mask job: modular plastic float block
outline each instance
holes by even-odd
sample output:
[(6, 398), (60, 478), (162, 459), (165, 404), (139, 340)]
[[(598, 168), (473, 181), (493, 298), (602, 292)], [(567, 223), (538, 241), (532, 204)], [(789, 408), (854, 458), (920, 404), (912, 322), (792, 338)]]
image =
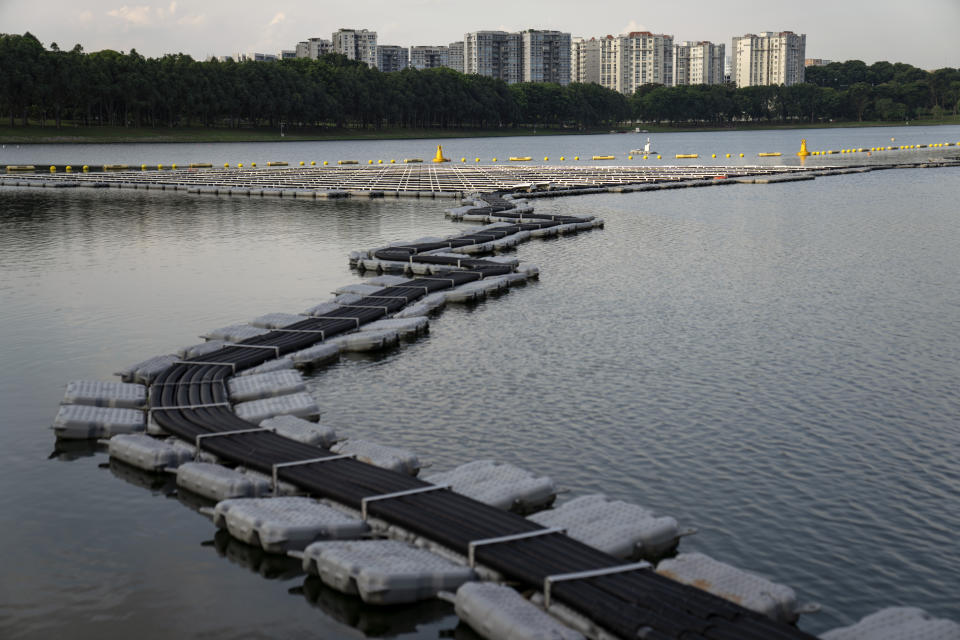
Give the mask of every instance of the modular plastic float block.
[(306, 391), (306, 386), (302, 376), (299, 372), (292, 370), (281, 370), (238, 377), (233, 377), (228, 380), (228, 386), (231, 399), (236, 402), (243, 402), (291, 394)]
[(389, 330), (396, 331), (401, 338), (407, 339), (414, 338), (427, 331), (429, 327), (429, 322), (426, 317), (421, 317), (398, 318), (397, 317), (378, 320), (360, 327), (361, 332), (385, 330)]
[(271, 490), (270, 481), (264, 477), (254, 476), (216, 464), (203, 462), (187, 462), (178, 467), (176, 477), (177, 486), (214, 501), (218, 501), (236, 498), (256, 497), (269, 494)]
[(93, 380), (79, 380), (69, 382), (66, 387), (63, 403), (101, 407), (137, 409), (142, 409), (146, 404), (146, 387), (138, 384), (119, 382), (108, 382)]
[(342, 349), (342, 344), (338, 342), (326, 342), (292, 353), (288, 357), (295, 367), (310, 367), (319, 366), (337, 360)]
[(160, 440), (143, 434), (121, 434), (110, 439), (108, 450), (110, 456), (130, 465), (148, 471), (160, 471), (166, 469), (173, 469), (190, 460), (194, 457), (194, 449), (185, 444), (175, 440), (171, 441)]
[(304, 570), (318, 576), (328, 585), (344, 593), (359, 595), (364, 602), (382, 605), (408, 603), (435, 597), (438, 592), (453, 590), (476, 577), (471, 569), (404, 542), (389, 540), (373, 540), (350, 542), (316, 542), (304, 550), (303, 564)]
[(237, 372), (237, 376), (245, 376), (256, 375), (262, 373), (292, 369), (296, 366), (290, 355), (280, 358), (272, 359), (254, 367)]
[(245, 402), (235, 405), (234, 410), (238, 417), (252, 423), (257, 424), (268, 418), (280, 415), (293, 415), (304, 418), (315, 420), (319, 418), (320, 410), (312, 396), (307, 393), (296, 393), (294, 394), (286, 395)]
[(307, 444), (327, 448), (333, 445), (337, 440), (335, 429), (328, 425), (311, 422), (291, 415), (282, 415), (273, 417), (260, 422), (259, 426), (269, 429), (284, 437)]
[(58, 438), (67, 439), (91, 439), (108, 438), (120, 434), (126, 434), (145, 431), (146, 425), (145, 414), (139, 410), (120, 408), (97, 407), (82, 405), (62, 405), (59, 409), (52, 426)]
[(202, 356), (221, 349), (229, 343), (223, 340), (210, 340), (198, 344), (178, 349), (177, 355), (182, 358), (188, 358)]
[(341, 286), (333, 292), (335, 295), (352, 294), (363, 296), (370, 296), (380, 291), (385, 287), (360, 283)]
[(421, 468), (421, 464), (417, 455), (411, 451), (402, 448), (386, 446), (360, 439), (349, 439), (333, 445), (330, 449), (333, 453), (348, 455), (354, 455), (358, 461), (394, 471), (416, 476)]
[(236, 324), (212, 330), (199, 337), (209, 340), (219, 339), (233, 342), (237, 342), (269, 333), (268, 330), (252, 326), (248, 324)]
[(115, 375), (120, 376), (124, 382), (136, 382), (144, 384), (149, 384), (158, 375), (176, 362), (180, 357), (171, 354), (167, 355), (156, 356), (130, 366), (125, 369), (118, 371)]
[(935, 618), (919, 608), (907, 607), (890, 607), (866, 616), (854, 625), (831, 630), (821, 635), (821, 640), (960, 640), (960, 624), (950, 620)]
[(659, 574), (685, 584), (691, 585), (765, 615), (774, 620), (787, 623), (795, 622), (798, 618), (796, 596), (794, 590), (787, 586), (775, 583), (763, 577), (736, 568), (713, 559), (701, 553), (682, 553), (674, 558), (661, 561), (656, 570)]
[(556, 497), (557, 490), (552, 480), (547, 476), (537, 477), (531, 473), (511, 464), (497, 463), (491, 460), (481, 460), (468, 463), (449, 471), (429, 475), (423, 479), (433, 484), (445, 484), (450, 486), (451, 490), (497, 508), (513, 510), (522, 514), (549, 505)]
[(679, 540), (677, 521), (671, 517), (658, 517), (648, 509), (621, 501), (609, 501), (601, 494), (592, 494), (574, 499), (556, 508), (531, 515), (530, 519), (546, 527), (559, 527), (565, 529), (569, 536), (602, 551), (621, 558), (656, 560), (676, 547)]
[(584, 636), (578, 632), (565, 626), (510, 587), (492, 583), (467, 582), (456, 591), (455, 610), (457, 617), (487, 640), (584, 640)]
[(358, 538), (371, 530), (366, 523), (310, 498), (300, 497), (277, 497), (268, 498), (223, 500), (214, 507), (214, 523), (220, 528), (226, 529), (232, 536), (270, 552), (281, 553), (293, 550), (301, 550), (318, 540)]

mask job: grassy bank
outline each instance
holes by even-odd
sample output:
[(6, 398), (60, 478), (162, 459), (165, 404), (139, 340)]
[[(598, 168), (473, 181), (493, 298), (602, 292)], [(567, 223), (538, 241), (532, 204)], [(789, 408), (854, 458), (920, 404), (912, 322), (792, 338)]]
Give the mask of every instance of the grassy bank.
[[(52, 126), (40, 127), (38, 122), (26, 126), (0, 126), (0, 144), (121, 143), (186, 143), (369, 140), (411, 139), (561, 135), (609, 133), (610, 129), (584, 130), (531, 127), (492, 129), (410, 129), (392, 128), (370, 129), (344, 128), (303, 128), (285, 129), (283, 137), (278, 128), (213, 129), (194, 127), (163, 128), (103, 127), (82, 127), (70, 124), (57, 129)], [(688, 124), (664, 125), (645, 124), (640, 127), (652, 133), (688, 131), (765, 130), (891, 126), (904, 126), (904, 122), (876, 121), (859, 122), (803, 123), (758, 122), (729, 124), (724, 126), (692, 126)], [(960, 116), (947, 116), (936, 119), (930, 118), (910, 121), (911, 126), (960, 125)], [(633, 126), (623, 125), (618, 130), (633, 131)]]

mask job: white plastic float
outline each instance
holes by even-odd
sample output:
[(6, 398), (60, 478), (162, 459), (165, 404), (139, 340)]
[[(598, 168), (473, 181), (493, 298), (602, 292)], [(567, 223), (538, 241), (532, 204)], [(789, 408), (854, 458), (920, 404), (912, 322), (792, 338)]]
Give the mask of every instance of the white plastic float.
[(356, 283), (340, 287), (333, 292), (336, 295), (352, 294), (362, 296), (369, 296), (381, 291), (384, 287), (360, 283)]
[(281, 415), (261, 421), (259, 426), (273, 431), (279, 435), (296, 441), (315, 446), (328, 448), (337, 442), (337, 438), (334, 428), (328, 425), (311, 422), (291, 415)]
[(176, 353), (181, 358), (188, 358), (202, 356), (220, 349), (228, 344), (225, 340), (213, 339), (194, 345), (178, 349)]
[(209, 331), (199, 337), (208, 340), (221, 340), (233, 342), (237, 342), (269, 333), (268, 330), (252, 326), (248, 324), (235, 324)]
[(383, 350), (399, 344), (399, 334), (396, 330), (383, 329), (374, 331), (365, 331), (336, 337), (327, 342), (328, 344), (338, 344), (343, 352), (366, 352)]
[(304, 570), (320, 577), (325, 584), (346, 594), (358, 595), (364, 602), (381, 605), (409, 603), (435, 597), (438, 592), (454, 590), (464, 583), (476, 578), (471, 568), (459, 565), (423, 549), (396, 540), (372, 540), (341, 542), (316, 542), (305, 549), (302, 557)]
[(138, 384), (118, 382), (108, 382), (93, 380), (78, 380), (68, 382), (62, 404), (70, 404), (102, 407), (136, 409), (142, 409), (146, 404), (146, 390), (145, 386)]
[(257, 366), (237, 372), (236, 376), (247, 376), (276, 371), (292, 369), (296, 366), (290, 355), (283, 357), (269, 360)]
[(440, 291), (427, 295), (415, 303), (404, 308), (394, 315), (394, 318), (408, 318), (425, 316), (444, 306), (446, 302), (446, 292)]
[(237, 377), (231, 377), (228, 381), (228, 387), (231, 400), (235, 402), (244, 402), (285, 395), (306, 391), (306, 386), (302, 376), (298, 371), (290, 370), (281, 370), (279, 371), (269, 372)]
[(176, 362), (180, 358), (175, 355), (160, 355), (148, 359), (130, 366), (115, 373), (125, 382), (135, 382), (143, 384), (150, 384), (154, 378)]
[(177, 467), (176, 478), (177, 486), (205, 498), (216, 501), (238, 498), (250, 498), (268, 495), (271, 493), (271, 481), (264, 476), (253, 476), (242, 471), (228, 468), (217, 464), (204, 462), (186, 462)]
[(486, 582), (467, 582), (459, 587), (453, 600), (457, 617), (487, 640), (583, 640), (584, 636), (578, 632), (565, 626), (510, 587)]
[(557, 489), (551, 478), (544, 476), (538, 477), (531, 473), (511, 464), (495, 462), (491, 460), (481, 460), (464, 464), (449, 471), (428, 475), (424, 479), (427, 483), (448, 485), (453, 491), (498, 508), (524, 514), (544, 508), (553, 502), (557, 494)]
[(890, 607), (866, 616), (854, 625), (833, 629), (821, 635), (821, 640), (960, 640), (960, 625), (950, 620), (935, 618), (921, 609), (910, 607)]
[(308, 368), (320, 366), (338, 360), (342, 347), (341, 343), (333, 342), (325, 342), (290, 354), (286, 357), (296, 368)]
[(140, 410), (121, 408), (99, 407), (81, 405), (62, 405), (54, 419), (52, 427), (57, 437), (63, 439), (92, 439), (109, 438), (116, 435), (143, 432), (146, 427), (145, 414)]
[(221, 529), (225, 529), (235, 538), (273, 553), (281, 553), (303, 549), (318, 540), (357, 538), (364, 535), (370, 530), (365, 522), (312, 499), (303, 497), (278, 497), (257, 499), (232, 499), (219, 502), (214, 508), (213, 515), (214, 524)]
[(292, 415), (310, 420), (317, 421), (321, 412), (314, 398), (309, 393), (295, 393), (293, 394), (280, 396), (240, 403), (234, 406), (234, 412), (242, 419), (257, 424), (268, 418), (280, 415)]
[(142, 434), (121, 434), (110, 439), (108, 450), (110, 457), (140, 469), (152, 472), (162, 471), (166, 469), (174, 469), (194, 458), (194, 449), (175, 439), (169, 441), (161, 440)]
[(662, 560), (657, 567), (657, 573), (682, 583), (694, 586), (769, 617), (774, 620), (786, 623), (796, 622), (800, 613), (807, 609), (798, 607), (796, 595), (793, 589), (785, 585), (775, 583), (761, 576), (741, 570), (699, 553), (682, 553), (674, 558)]
[(338, 454), (353, 455), (359, 461), (376, 466), (415, 476), (419, 473), (421, 466), (418, 456), (410, 450), (382, 445), (361, 439), (346, 439), (330, 447), (331, 451)]
[(566, 530), (568, 536), (616, 557), (633, 560), (639, 559), (656, 560), (677, 547), (680, 535), (676, 520), (671, 517), (658, 517), (648, 509), (621, 501), (608, 501), (601, 493), (578, 497), (556, 508), (531, 515), (530, 519), (546, 527), (558, 527)]
[(381, 319), (360, 327), (360, 332), (387, 330), (396, 331), (401, 339), (413, 339), (427, 332), (429, 328), (429, 322), (426, 317), (418, 317), (396, 318), (398, 317)]

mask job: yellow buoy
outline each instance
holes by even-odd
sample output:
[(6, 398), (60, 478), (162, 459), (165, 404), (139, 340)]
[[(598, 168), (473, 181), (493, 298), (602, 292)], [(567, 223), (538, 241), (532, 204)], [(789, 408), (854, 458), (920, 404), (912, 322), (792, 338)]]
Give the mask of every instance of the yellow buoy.
[(158, 170), (163, 170), (163, 166), (162, 164), (158, 164), (157, 167)]
[(478, 156), (476, 159), (475, 157), (475, 162), (480, 162), (480, 158)]
[(49, 170), (51, 173), (55, 173), (56, 171), (56, 167), (57, 166), (51, 165), (49, 169)]
[(632, 155), (628, 155), (627, 159), (632, 161), (633, 157)]
[(730, 152), (729, 154), (728, 152), (725, 156), (726, 158), (730, 158), (731, 156)]
[(563, 157), (562, 155), (560, 158), (560, 161), (564, 161), (565, 159), (564, 155)]
[(304, 161), (300, 161), (299, 164), (299, 166), (305, 166), (305, 162)]
[(644, 160), (647, 160), (648, 158), (647, 154), (646, 156), (645, 154), (643, 157)]
[(715, 153), (710, 157), (715, 158), (717, 157)]
[(146, 170), (146, 164), (141, 164), (141, 170), (144, 171)]
[(801, 140), (801, 146), (800, 151), (797, 152), (797, 156), (804, 157), (811, 155), (807, 149), (806, 142), (805, 138)]
[(657, 155), (657, 159), (662, 159), (662, 156), (661, 155)]
[(576, 161), (580, 160), (579, 159), (579, 156), (575, 156), (574, 159)]
[(251, 167), (257, 167), (256, 162), (251, 162)]
[(323, 165), (326, 166), (328, 165), (328, 161), (323, 161)]
[(72, 166), (70, 165), (68, 165), (65, 167), (65, 171), (69, 173), (72, 172)]
[(310, 164), (310, 166), (314, 166), (316, 165), (316, 161), (311, 161)]
[(465, 163), (466, 161), (466, 157), (462, 157), (461, 160), (462, 163)]
[(88, 165), (84, 165), (82, 168), (83, 173), (84, 172), (88, 172), (89, 171), (89, 167)]
[(238, 168), (241, 168), (242, 169), (244, 165), (242, 164), (244, 163), (238, 163)]
[(171, 166), (173, 170), (176, 170), (177, 169), (177, 165), (176, 164), (172, 164)]
[(497, 162), (497, 158), (495, 157), (493, 158), (492, 159), (493, 162)]
[(394, 164), (396, 162), (395, 159), (391, 159), (390, 162), (392, 164)]
[(745, 156), (743, 155), (745, 154), (741, 153), (740, 152), (739, 157), (743, 158)]
[(549, 161), (549, 157), (544, 157), (544, 161), (547, 162), (545, 161)]
[(437, 147), (437, 151), (435, 156), (433, 160), (434, 163), (440, 163), (449, 162), (449, 159), (443, 156), (442, 146), (438, 144)]

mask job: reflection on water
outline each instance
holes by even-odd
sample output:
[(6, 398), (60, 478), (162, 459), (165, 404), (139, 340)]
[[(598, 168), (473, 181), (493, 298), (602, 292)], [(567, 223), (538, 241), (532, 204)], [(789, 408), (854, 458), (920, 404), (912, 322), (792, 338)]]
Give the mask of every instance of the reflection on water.
[(430, 622), (443, 621), (453, 616), (453, 605), (437, 599), (401, 605), (377, 606), (364, 603), (359, 597), (345, 595), (327, 586), (317, 576), (308, 576), (301, 586), (289, 589), (290, 595), (301, 595), (312, 605), (322, 610), (324, 614), (360, 631), (367, 637), (396, 637), (401, 634), (414, 632), (422, 625)]
[[(701, 531), (681, 544), (795, 587), (801, 600), (823, 602), (825, 611), (800, 623), (813, 633), (850, 622), (883, 606), (909, 604), (960, 621), (955, 595), (960, 567), (952, 534), (960, 527), (960, 478), (954, 462), (960, 449), (960, 293), (955, 169), (889, 171), (787, 184), (608, 195), (540, 201), (537, 208), (556, 213), (594, 213), (607, 219), (606, 229), (518, 247), (516, 256), (541, 266), (541, 280), (470, 307), (450, 307), (431, 320), (430, 335), (374, 358), (349, 357), (310, 376), (309, 387), (338, 433), (410, 448), (439, 471), (473, 459), (492, 458), (550, 475), (573, 496), (592, 491), (643, 504)], [(345, 603), (309, 607), (286, 591), (298, 587), (309, 601), (338, 603), (336, 594), (309, 596), (321, 586), (298, 576), (294, 567), (232, 542), (189, 510), (209, 505), (174, 489), (171, 475), (144, 474), (109, 461), (109, 474), (96, 469), (108, 461), (102, 444), (55, 443), (49, 426), (69, 379), (108, 378), (123, 365), (194, 343), (199, 332), (274, 311), (299, 312), (360, 277), (346, 266), (348, 251), (464, 229), (442, 217), (443, 203), (419, 201), (321, 201), (200, 198), (169, 192), (5, 189), (0, 190), (0, 398), (5, 420), (0, 435), (0, 472), (11, 491), (0, 493), (0, 509), (14, 525), (0, 528), (0, 548), (8, 551), (0, 578), (0, 637), (200, 636), (218, 638), (314, 635), (337, 638), (383, 633), (408, 638), (466, 637), (447, 605), (409, 621), (403, 611), (358, 613)], [(223, 562), (200, 544), (211, 539)]]
[(290, 580), (304, 574), (301, 561), (297, 559), (283, 555), (267, 553), (263, 549), (246, 544), (232, 537), (224, 530), (218, 529), (212, 541), (202, 543), (206, 547), (213, 547), (220, 556), (269, 580)]

